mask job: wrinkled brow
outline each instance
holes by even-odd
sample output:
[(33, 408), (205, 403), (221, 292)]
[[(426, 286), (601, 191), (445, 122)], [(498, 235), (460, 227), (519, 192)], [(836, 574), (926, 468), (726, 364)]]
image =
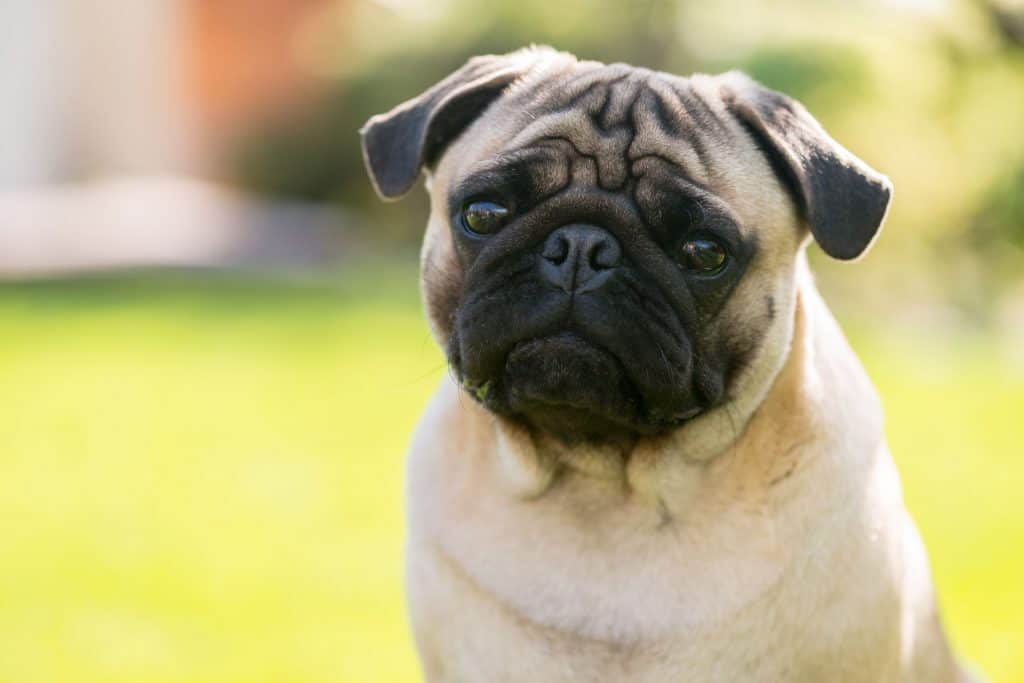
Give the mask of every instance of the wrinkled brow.
[(517, 200), (534, 202), (550, 196), (567, 187), (572, 181), (570, 170), (572, 157), (565, 149), (556, 144), (542, 142), (527, 147), (505, 151), (472, 167), (453, 187), (449, 195), (450, 200), (463, 201), (474, 196), (496, 192), (503, 194), (512, 192)]

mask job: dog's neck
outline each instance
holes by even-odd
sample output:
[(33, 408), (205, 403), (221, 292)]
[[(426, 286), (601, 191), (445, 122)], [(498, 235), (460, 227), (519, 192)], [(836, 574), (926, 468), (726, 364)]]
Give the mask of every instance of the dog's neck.
[(491, 430), (500, 479), (511, 495), (529, 499), (544, 495), (560, 477), (584, 478), (626, 490), (650, 501), (670, 515), (682, 514), (699, 491), (742, 488), (746, 491), (774, 489), (796, 471), (805, 452), (821, 451), (801, 447), (825, 439), (850, 439), (851, 435), (830, 433), (840, 425), (853, 422), (829, 420), (834, 411), (863, 413), (857, 424), (863, 427), (866, 453), (881, 436), (881, 412), (875, 394), (852, 352), (837, 359), (823, 350), (847, 347), (841, 331), (821, 300), (802, 254), (796, 266), (796, 287), (788, 325), (781, 325), (778, 338), (768, 340), (758, 369), (748, 378), (743, 392), (733, 400), (669, 434), (628, 443), (568, 445), (535, 433), (512, 421), (491, 415), (473, 403), (461, 401), (462, 410), (470, 411), (483, 429)]

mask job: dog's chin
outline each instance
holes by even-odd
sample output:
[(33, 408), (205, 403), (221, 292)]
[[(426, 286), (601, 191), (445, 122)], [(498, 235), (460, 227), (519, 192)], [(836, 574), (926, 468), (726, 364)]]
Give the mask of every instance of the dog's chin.
[(650, 432), (654, 429), (642, 420), (642, 401), (617, 359), (609, 352), (572, 333), (563, 334), (531, 340), (516, 345), (508, 355), (495, 399), (491, 408), (501, 406), (499, 411), (522, 420), (531, 426), (567, 442), (615, 440), (627, 436)]

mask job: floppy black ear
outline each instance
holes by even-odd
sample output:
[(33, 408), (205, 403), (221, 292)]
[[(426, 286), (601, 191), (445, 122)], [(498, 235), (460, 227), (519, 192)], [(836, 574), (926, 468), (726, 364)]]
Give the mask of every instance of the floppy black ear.
[(542, 51), (524, 50), (509, 55), (473, 57), (462, 67), (420, 95), (399, 105), (390, 111), (372, 117), (361, 129), (364, 162), (375, 189), (382, 198), (394, 199), (408, 191), (416, 181), (421, 169), (436, 162), (445, 148), (513, 82), (528, 70)]
[(865, 252), (878, 234), (886, 214), (892, 192), (891, 182), (852, 154), (830, 137), (801, 104), (783, 94), (767, 89), (739, 72), (724, 74), (722, 95), (727, 105), (767, 154), (773, 167), (793, 193), (798, 206), (813, 236), (823, 250), (832, 257), (845, 260), (854, 259)]

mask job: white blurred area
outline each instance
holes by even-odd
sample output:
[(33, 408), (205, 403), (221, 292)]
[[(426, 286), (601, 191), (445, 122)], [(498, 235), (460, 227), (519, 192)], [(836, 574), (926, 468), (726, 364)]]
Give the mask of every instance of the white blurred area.
[(198, 171), (200, 165), (174, 60), (174, 49), (180, 36), (182, 3), (169, 0), (118, 2), (87, 0), (6, 0), (0, 4), (0, 25), (5, 36), (0, 71), (0, 140), (5, 153), (0, 156), (0, 184), (4, 189), (22, 188), (71, 180), (86, 175)]
[(331, 264), (341, 255), (346, 244), (337, 225), (344, 220), (339, 210), (313, 205), (269, 202), (248, 197), (222, 186), (182, 176), (155, 176), (143, 178), (117, 178), (0, 193), (0, 279), (48, 276), (117, 268), (166, 267), (195, 267), (257, 269), (305, 268)]
[(282, 102), (299, 101), (308, 83), (290, 58), (290, 38), (306, 16), (324, 2), (317, 0), (0, 0), (0, 277), (20, 277), (133, 266), (303, 265), (336, 257), (337, 240), (331, 223), (341, 218), (332, 210), (315, 206), (278, 206), (247, 198), (213, 183), (228, 135)]

